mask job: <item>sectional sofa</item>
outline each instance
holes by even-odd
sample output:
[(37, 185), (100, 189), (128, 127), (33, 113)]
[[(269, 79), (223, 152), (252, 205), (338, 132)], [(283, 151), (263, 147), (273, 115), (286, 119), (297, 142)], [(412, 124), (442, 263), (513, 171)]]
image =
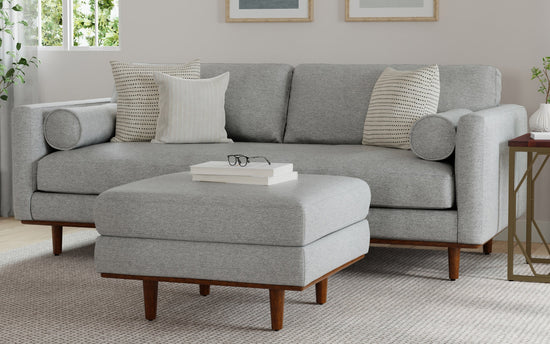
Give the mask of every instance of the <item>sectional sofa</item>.
[[(410, 150), (361, 145), (364, 123), (371, 93), (378, 77), (388, 65), (367, 65), (303, 64), (295, 67), (285, 64), (202, 64), (200, 77), (211, 77), (230, 71), (230, 81), (226, 96), (226, 130), (235, 143), (199, 144), (110, 143), (104, 129), (95, 135), (93, 125), (86, 128), (86, 135), (93, 144), (70, 150), (55, 150), (44, 139), (44, 118), (50, 111), (63, 107), (87, 107), (97, 114), (97, 127), (114, 129), (116, 106), (110, 98), (21, 106), (13, 110), (14, 215), (25, 223), (51, 225), (54, 238), (54, 253), (61, 253), (62, 226), (94, 227), (93, 205), (98, 194), (113, 187), (145, 178), (187, 170), (190, 165), (210, 160), (222, 160), (229, 154), (263, 155), (276, 162), (292, 162), (299, 173), (352, 176), (366, 180), (372, 191), (371, 209), (368, 216), (373, 243), (438, 246), (448, 248), (450, 280), (458, 278), (460, 249), (484, 246), (485, 253), (490, 253), (492, 238), (507, 227), (508, 164), (507, 141), (527, 131), (526, 109), (517, 105), (501, 105), (501, 73), (492, 66), (460, 65), (440, 66), (441, 93), (438, 112), (445, 113), (457, 109), (465, 109), (454, 120), (456, 131), (454, 153), (442, 161), (423, 160)], [(417, 65), (392, 65), (395, 69), (406, 70), (422, 67)], [(58, 130), (81, 130), (73, 127)]]

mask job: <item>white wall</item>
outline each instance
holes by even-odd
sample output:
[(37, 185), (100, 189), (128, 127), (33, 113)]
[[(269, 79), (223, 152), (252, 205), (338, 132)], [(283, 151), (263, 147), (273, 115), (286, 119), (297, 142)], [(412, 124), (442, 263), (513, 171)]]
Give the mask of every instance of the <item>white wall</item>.
[[(309, 62), (344, 63), (390, 63), (487, 64), (497, 66), (503, 73), (503, 103), (523, 104), (531, 114), (545, 98), (536, 92), (537, 84), (530, 80), (530, 67), (538, 65), (541, 57), (550, 55), (550, 42), (548, 36), (550, 29), (550, 0), (440, 0), (440, 18), (438, 22), (369, 23), (365, 22), (350, 23), (344, 22), (344, 0), (315, 0), (315, 20), (311, 23), (225, 23), (224, 0), (120, 0), (121, 18), (121, 50), (117, 52), (66, 52), (40, 51), (41, 64), (39, 72), (41, 101), (52, 101), (111, 96), (113, 84), (108, 61), (113, 59), (147, 62), (177, 62), (199, 57), (205, 62), (281, 62), (293, 64)], [(550, 177), (545, 175), (541, 183), (541, 189), (550, 190)], [(541, 207), (537, 212), (550, 220), (550, 213)], [(550, 204), (550, 197), (543, 197), (539, 204)]]

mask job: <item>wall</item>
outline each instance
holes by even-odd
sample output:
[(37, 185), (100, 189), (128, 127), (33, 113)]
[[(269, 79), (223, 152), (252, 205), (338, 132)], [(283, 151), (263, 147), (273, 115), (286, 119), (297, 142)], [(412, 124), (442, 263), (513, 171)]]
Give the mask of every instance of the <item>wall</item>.
[[(368, 23), (364, 22), (348, 23), (344, 21), (344, 0), (315, 0), (315, 21), (310, 23), (225, 23), (224, 0), (120, 0), (121, 15), (121, 50), (117, 52), (66, 52), (40, 51), (40, 100), (52, 101), (111, 96), (113, 84), (108, 61), (113, 59), (147, 62), (183, 62), (199, 56), (204, 62), (283, 62), (294, 64), (309, 62), (344, 63), (390, 63), (487, 64), (497, 66), (503, 72), (503, 103), (515, 103), (523, 105), (532, 113), (544, 97), (536, 92), (537, 84), (530, 80), (530, 67), (539, 64), (540, 57), (550, 55), (550, 46), (547, 34), (550, 30), (550, 0), (440, 0), (440, 18), (438, 22)], [(550, 213), (541, 207), (537, 212), (549, 220)], [(540, 185), (550, 187), (549, 176), (545, 175)], [(550, 197), (543, 197), (539, 204), (550, 203)]]

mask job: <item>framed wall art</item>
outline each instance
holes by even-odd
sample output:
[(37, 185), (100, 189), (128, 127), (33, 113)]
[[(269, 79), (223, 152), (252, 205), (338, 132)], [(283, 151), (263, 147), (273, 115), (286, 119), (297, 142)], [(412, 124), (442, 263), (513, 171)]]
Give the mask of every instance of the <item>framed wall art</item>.
[(313, 0), (226, 0), (226, 22), (308, 22), (313, 21)]
[(346, 0), (346, 21), (438, 21), (439, 0)]

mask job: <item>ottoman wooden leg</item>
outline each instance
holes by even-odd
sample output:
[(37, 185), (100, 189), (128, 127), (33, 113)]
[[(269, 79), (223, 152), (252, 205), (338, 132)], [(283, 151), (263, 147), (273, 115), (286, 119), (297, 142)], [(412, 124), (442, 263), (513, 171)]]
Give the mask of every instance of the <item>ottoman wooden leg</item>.
[(209, 295), (210, 293), (210, 285), (199, 284), (200, 291), (200, 295), (205, 296)]
[(56, 257), (62, 253), (62, 237), (63, 227), (58, 225), (53, 225), (51, 226), (52, 232), (53, 253)]
[(144, 280), (143, 281), (144, 302), (145, 308), (145, 316), (147, 320), (151, 321), (156, 318), (157, 307), (158, 287), (158, 281)]
[(327, 296), (328, 278), (316, 283), (316, 302), (321, 305), (326, 303), (327, 301)]
[(281, 289), (270, 289), (270, 300), (271, 318), (272, 330), (278, 331), (283, 328), (284, 304), (284, 299), (285, 291)]

